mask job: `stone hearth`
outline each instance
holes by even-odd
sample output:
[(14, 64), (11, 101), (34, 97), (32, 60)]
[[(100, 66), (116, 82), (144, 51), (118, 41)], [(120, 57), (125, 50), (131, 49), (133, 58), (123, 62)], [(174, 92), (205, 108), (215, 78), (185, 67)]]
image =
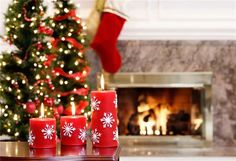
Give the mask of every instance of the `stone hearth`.
[[(123, 65), (120, 72), (184, 72), (207, 71), (213, 71), (213, 93), (212, 97), (214, 130), (214, 141), (215, 145), (225, 146), (236, 145), (236, 68), (236, 61), (235, 57), (236, 51), (236, 41), (122, 41), (118, 44), (123, 60)], [(94, 79), (96, 72), (100, 71), (100, 66), (98, 60), (99, 59), (92, 51), (88, 51), (88, 56), (91, 61), (93, 72), (91, 75)], [(96, 81), (93, 81), (94, 87)]]

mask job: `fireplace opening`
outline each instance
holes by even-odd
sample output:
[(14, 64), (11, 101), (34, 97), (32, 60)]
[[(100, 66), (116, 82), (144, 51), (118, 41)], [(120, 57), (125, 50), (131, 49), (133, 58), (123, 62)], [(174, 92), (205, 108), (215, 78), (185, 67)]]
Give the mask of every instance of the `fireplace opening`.
[(119, 135), (126, 135), (157, 136), (165, 136), (186, 135), (190, 135), (201, 136), (202, 134), (203, 115), (201, 105), (202, 105), (201, 98), (201, 89), (189, 88), (117, 88), (118, 102)]
[(213, 135), (213, 119), (212, 96), (212, 72), (179, 72), (147, 73), (137, 73), (128, 72), (128, 73), (104, 74), (106, 89), (116, 90), (118, 98), (118, 116), (119, 140), (120, 144), (124, 146), (146, 146), (154, 146), (158, 145), (177, 146), (184, 147), (182, 146), (206, 147), (212, 145)]

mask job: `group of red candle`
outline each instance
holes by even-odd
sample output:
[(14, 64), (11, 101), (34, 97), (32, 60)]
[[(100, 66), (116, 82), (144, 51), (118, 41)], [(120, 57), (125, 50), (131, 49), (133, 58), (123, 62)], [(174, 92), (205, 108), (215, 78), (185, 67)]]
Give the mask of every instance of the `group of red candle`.
[[(91, 139), (93, 146), (98, 147), (114, 147), (118, 145), (118, 140), (117, 117), (117, 99), (115, 91), (108, 91), (103, 90), (99, 91), (91, 91), (91, 106), (92, 110), (91, 123)], [(41, 103), (41, 118), (31, 118), (30, 121), (29, 140), (28, 140), (30, 148), (55, 148), (57, 140), (56, 129), (56, 118), (44, 118), (44, 107)], [(62, 116), (60, 120), (60, 127), (61, 145), (85, 145), (87, 138), (86, 116), (75, 116), (75, 106), (73, 101), (72, 104), (72, 116)], [(101, 82), (105, 82), (102, 79)]]

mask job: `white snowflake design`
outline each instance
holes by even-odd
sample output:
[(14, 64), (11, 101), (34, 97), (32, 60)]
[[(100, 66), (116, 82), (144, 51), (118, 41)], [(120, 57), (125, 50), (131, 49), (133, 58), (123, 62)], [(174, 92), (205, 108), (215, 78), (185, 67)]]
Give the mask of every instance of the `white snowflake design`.
[(92, 129), (92, 142), (93, 144), (101, 142), (100, 141), (101, 133), (98, 132), (96, 128), (94, 131)]
[(33, 145), (35, 138), (35, 136), (33, 134), (31, 130), (30, 129), (28, 141), (29, 145)]
[(48, 139), (52, 140), (53, 136), (54, 132), (55, 134), (54, 125), (49, 126), (47, 123), (45, 128), (41, 130), (44, 136), (44, 139)]
[(73, 123), (69, 123), (65, 122), (64, 126), (62, 127), (63, 131), (63, 135), (66, 136), (67, 136), (71, 137), (73, 132), (77, 129), (73, 127)]
[(118, 100), (117, 95), (116, 93), (115, 98), (113, 102), (115, 106), (116, 109), (118, 106)]
[(84, 143), (87, 137), (87, 132), (85, 126), (83, 129), (79, 129), (79, 133), (78, 138)]
[(113, 123), (114, 123), (115, 120), (114, 119), (112, 115), (112, 113), (104, 113), (104, 114), (103, 118), (100, 119), (103, 124), (104, 129), (105, 128), (107, 127), (111, 128)]
[(91, 106), (93, 110), (99, 110), (100, 109), (99, 105), (100, 106), (101, 101), (100, 101), (94, 96), (93, 98), (92, 96), (91, 102)]
[(115, 131), (113, 131), (113, 140), (118, 141), (118, 129), (117, 126)]

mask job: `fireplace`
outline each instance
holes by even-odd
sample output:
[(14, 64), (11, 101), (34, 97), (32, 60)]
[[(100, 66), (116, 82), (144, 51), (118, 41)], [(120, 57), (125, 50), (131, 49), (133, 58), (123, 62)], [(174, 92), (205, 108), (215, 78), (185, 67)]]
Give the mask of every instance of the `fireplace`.
[(118, 100), (118, 111), (119, 135), (121, 144), (156, 144), (168, 145), (177, 144), (183, 144), (208, 145), (212, 142), (213, 136), (213, 129), (211, 97), (212, 72), (195, 72), (193, 73), (118, 73), (114, 75), (105, 74), (105, 84), (107, 89), (116, 89), (119, 102)]

